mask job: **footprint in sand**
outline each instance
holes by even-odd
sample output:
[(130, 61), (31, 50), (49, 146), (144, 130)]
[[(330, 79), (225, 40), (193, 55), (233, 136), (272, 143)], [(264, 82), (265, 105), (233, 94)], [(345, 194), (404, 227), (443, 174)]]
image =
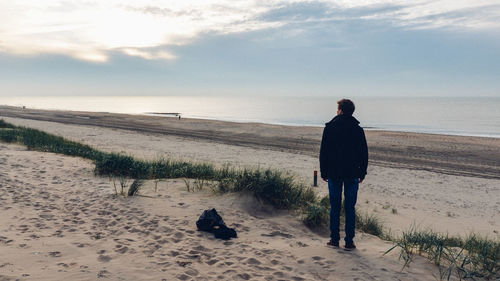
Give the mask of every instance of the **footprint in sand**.
[(297, 241), (297, 245), (300, 247), (308, 247), (309, 245), (299, 241), (298, 243)]
[(291, 271), (294, 269), (291, 267), (287, 266), (283, 266), (282, 269), (286, 271)]
[(111, 273), (109, 271), (105, 270), (102, 270), (98, 272), (97, 277), (98, 278), (110, 278)]
[(180, 232), (176, 232), (174, 235), (175, 238), (180, 239), (184, 237), (184, 234)]
[(261, 263), (260, 261), (254, 258), (251, 258), (247, 259), (246, 263), (252, 265), (260, 265)]
[(113, 259), (109, 256), (105, 255), (100, 255), (97, 259), (98, 261), (103, 262), (108, 262)]
[(120, 245), (116, 245), (115, 253), (116, 252), (122, 254), (126, 253), (129, 249), (127, 246), (125, 246), (118, 244)]
[(189, 265), (193, 263), (189, 261), (176, 261), (177, 264), (182, 267), (187, 267), (185, 266)]
[(60, 257), (62, 256), (61, 252), (57, 251), (52, 251), (54, 252), (49, 252), (49, 256), (54, 257)]
[(245, 273), (241, 274), (239, 274), (236, 276), (244, 280), (250, 280), (251, 278), (251, 276), (249, 274)]
[(65, 263), (58, 263), (55, 265), (60, 266), (65, 268), (69, 268), (71, 266)]
[(90, 245), (91, 244), (83, 243), (72, 243), (75, 245), (80, 248), (83, 248)]
[(194, 269), (189, 269), (184, 273), (186, 274), (193, 277), (198, 275), (199, 274), (198, 270)]
[(29, 226), (27, 225), (20, 225), (19, 224), (18, 229), (21, 233), (24, 233), (28, 231), (29, 230)]
[(198, 246), (194, 247), (193, 249), (197, 251), (204, 252), (206, 252), (210, 250), (201, 245)]
[(230, 225), (232, 227), (239, 230), (240, 231), (247, 232), (251, 229), (250, 228), (241, 224), (237, 223), (234, 223)]
[(176, 251), (170, 251), (169, 257), (170, 256), (175, 257), (179, 255), (180, 253)]
[(0, 236), (0, 243), (6, 244), (6, 245), (10, 244), (15, 240), (9, 239), (10, 238), (4, 236)]
[(177, 278), (179, 280), (187, 280), (191, 278), (190, 276), (185, 274), (180, 274), (182, 275), (178, 275)]
[(208, 260), (206, 263), (206, 264), (211, 265), (213, 265), (217, 263), (218, 261), (219, 260), (211, 259), (213, 260)]
[(283, 272), (279, 271), (275, 272), (274, 271), (273, 275), (279, 278), (283, 278), (285, 275)]
[(86, 265), (82, 265), (79, 267), (81, 272), (88, 272), (88, 270), (86, 270), (90, 267)]
[(268, 234), (261, 234), (261, 236), (268, 237), (274, 237), (279, 236), (285, 238), (293, 238), (294, 236), (290, 234), (279, 231), (274, 231)]

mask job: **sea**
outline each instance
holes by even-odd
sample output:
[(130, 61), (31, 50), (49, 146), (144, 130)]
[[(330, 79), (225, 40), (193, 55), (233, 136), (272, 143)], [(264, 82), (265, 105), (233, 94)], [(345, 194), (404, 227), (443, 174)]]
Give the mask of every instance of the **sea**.
[[(231, 96), (100, 96), (4, 97), (0, 96), (0, 105), (23, 106), (30, 108), (136, 114), (141, 115), (176, 116), (227, 121), (264, 123), (297, 126), (317, 126), (321, 127), (335, 116), (337, 101), (344, 97), (269, 97), (257, 96), (253, 97)], [(369, 129), (411, 132), (500, 138), (500, 97), (351, 97), (356, 106), (354, 115), (360, 122), (362, 127)]]

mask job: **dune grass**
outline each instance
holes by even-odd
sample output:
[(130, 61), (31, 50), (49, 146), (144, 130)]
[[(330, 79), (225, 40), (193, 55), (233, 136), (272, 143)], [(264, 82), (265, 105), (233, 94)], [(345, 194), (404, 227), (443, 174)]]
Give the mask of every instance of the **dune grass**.
[(298, 183), (294, 176), (281, 171), (269, 169), (237, 169), (227, 166), (217, 168), (211, 164), (190, 162), (166, 159), (161, 159), (152, 161), (136, 159), (128, 155), (100, 151), (92, 147), (38, 130), (30, 128), (14, 126), (1, 120), (0, 125), (0, 140), (7, 142), (13, 142), (25, 145), (32, 150), (58, 153), (71, 156), (77, 156), (92, 160), (95, 164), (95, 173), (101, 176), (122, 177), (145, 180), (176, 178), (186, 178), (210, 180), (219, 182), (218, 190), (222, 192), (229, 192), (248, 191), (277, 208), (286, 209), (299, 209), (315, 201), (316, 197), (312, 188), (302, 183)]
[(2, 119), (0, 119), (0, 128), (15, 128), (15, 126), (11, 124), (6, 122)]
[(498, 280), (500, 277), (500, 242), (472, 234), (465, 238), (452, 236), (438, 233), (428, 230), (419, 230), (412, 228), (408, 231), (403, 233), (401, 237), (395, 240), (395, 245), (385, 253), (386, 254), (398, 248), (400, 249), (400, 257), (404, 262), (403, 268), (409, 265), (413, 258), (414, 254), (424, 255), (431, 261), (439, 266), (440, 280), (449, 280), (453, 275), (457, 276), (461, 279), (473, 279)]
[[(330, 203), (328, 194), (318, 201), (314, 202), (308, 206), (307, 210), (305, 213), (303, 220), (305, 224), (312, 227), (323, 226), (325, 227), (328, 226), (329, 222)], [(365, 233), (371, 234), (384, 239), (390, 240), (389, 233), (385, 233), (382, 222), (375, 215), (366, 213), (361, 213), (358, 211), (356, 211), (356, 229)], [(344, 202), (342, 201), (341, 211), (340, 216), (340, 221), (342, 224), (345, 220)]]
[[(311, 227), (327, 226), (329, 222), (329, 211), (330, 205), (328, 196), (319, 199), (309, 185), (299, 182), (291, 175), (282, 171), (267, 169), (237, 169), (228, 165), (218, 168), (211, 164), (162, 159), (153, 161), (139, 160), (124, 154), (103, 152), (89, 146), (34, 129), (14, 126), (0, 119), (0, 141), (23, 144), (32, 150), (57, 153), (89, 159), (95, 162), (95, 175), (114, 177), (122, 179), (135, 178), (127, 193), (131, 196), (136, 194), (144, 180), (156, 180), (172, 178), (187, 178), (217, 182), (215, 188), (219, 193), (248, 191), (277, 208), (297, 210), (301, 213), (305, 224)], [(404, 260), (406, 266), (411, 262), (413, 254), (425, 255), (440, 267), (441, 279), (449, 278), (453, 272), (461, 278), (482, 279), (499, 278), (500, 241), (472, 235), (464, 239), (459, 237), (450, 237), (432, 232), (412, 229), (398, 238), (392, 237), (384, 231), (383, 225), (377, 217), (367, 214), (356, 214), (356, 229), (392, 241), (396, 244), (388, 252), (400, 248), (400, 258)], [(121, 184), (121, 194), (124, 194), (125, 183)], [(115, 193), (119, 192), (115, 185)]]
[(329, 223), (330, 215), (329, 216), (330, 209), (330, 205), (329, 196), (325, 196), (319, 200), (308, 205), (306, 210), (303, 216), (303, 220), (306, 225), (310, 227), (327, 227)]

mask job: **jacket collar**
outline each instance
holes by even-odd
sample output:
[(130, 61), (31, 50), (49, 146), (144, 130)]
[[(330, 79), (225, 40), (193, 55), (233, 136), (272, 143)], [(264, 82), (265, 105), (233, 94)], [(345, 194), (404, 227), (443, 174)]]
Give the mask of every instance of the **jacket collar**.
[(354, 117), (350, 115), (346, 115), (342, 114), (340, 115), (336, 115), (332, 120), (325, 124), (326, 125), (337, 123), (353, 123), (357, 126), (360, 122)]

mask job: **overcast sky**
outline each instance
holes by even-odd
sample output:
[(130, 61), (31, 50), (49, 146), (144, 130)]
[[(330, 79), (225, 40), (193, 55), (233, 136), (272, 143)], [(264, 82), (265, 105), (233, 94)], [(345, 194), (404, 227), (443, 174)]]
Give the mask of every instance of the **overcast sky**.
[(53, 0), (0, 0), (0, 96), (37, 95), (203, 95), (378, 96), (500, 96), (500, 2), (496, 0), (428, 0), (424, 1), (370, 0), (295, 1), (145, 0), (57, 1)]

